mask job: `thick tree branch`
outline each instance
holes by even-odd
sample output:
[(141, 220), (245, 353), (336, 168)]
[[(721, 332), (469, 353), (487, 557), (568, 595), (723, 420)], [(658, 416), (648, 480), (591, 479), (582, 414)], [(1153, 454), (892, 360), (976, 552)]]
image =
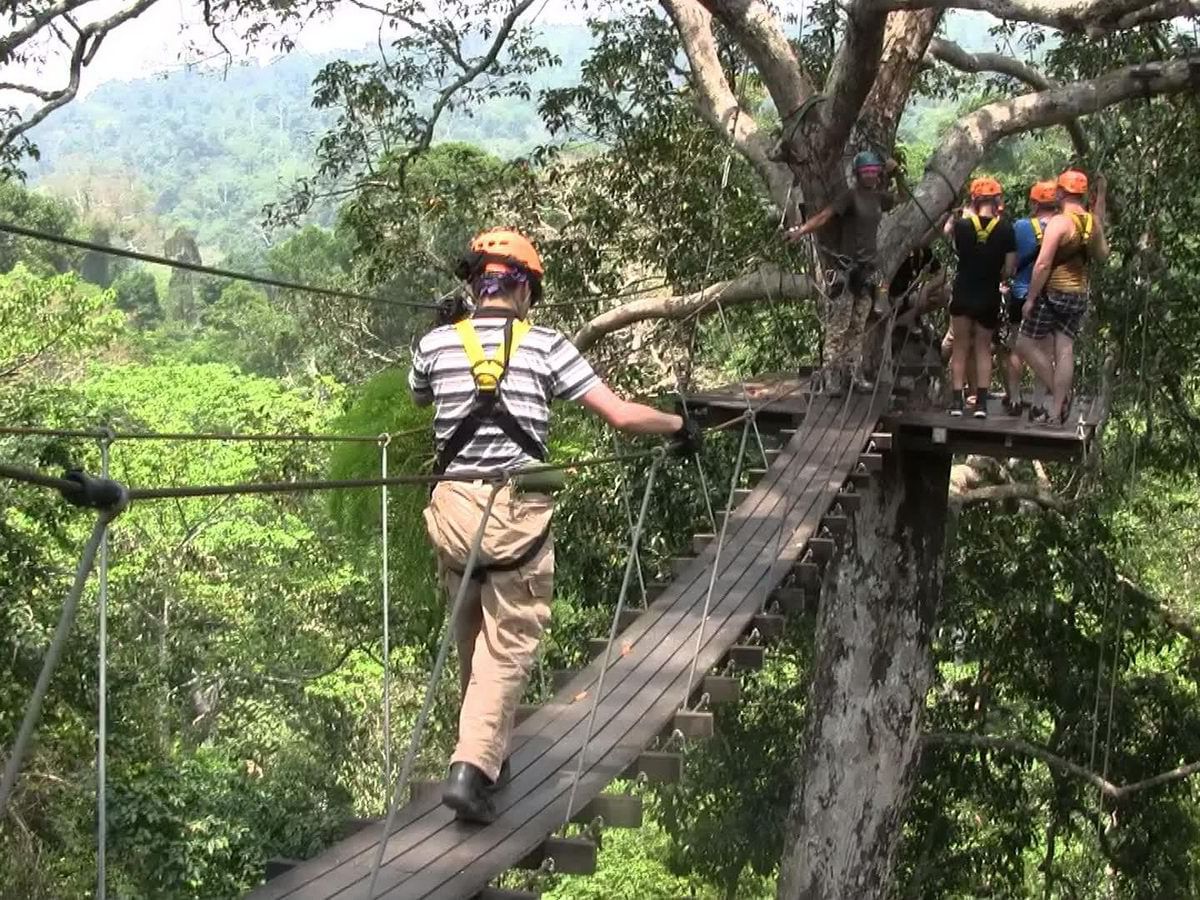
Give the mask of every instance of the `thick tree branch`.
[(958, 492), (952, 490), (949, 500), (951, 507), (958, 511), (967, 506), (1011, 500), (1027, 501), (1062, 514), (1068, 513), (1071, 507), (1069, 502), (1056, 493), (1038, 484), (1032, 483), (1014, 482), (1005, 484), (982, 486)]
[(52, 22), (57, 17), (83, 6), (93, 0), (59, 0), (34, 14), (25, 24), (6, 35), (0, 38), (0, 64), (9, 62), (9, 57), (23, 44)]
[[(945, 63), (961, 71), (972, 73), (992, 72), (1008, 76), (1040, 91), (1056, 87), (1057, 83), (1047, 78), (1035, 69), (1019, 60), (996, 53), (969, 53), (954, 43), (935, 37), (929, 44), (928, 53), (931, 58)], [(1077, 153), (1085, 157), (1091, 149), (1088, 140), (1077, 120), (1072, 119), (1065, 124)]]
[(1003, 137), (1058, 124), (1132, 98), (1180, 92), (1196, 84), (1198, 76), (1187, 60), (1175, 60), (1122, 68), (1093, 79), (990, 103), (963, 117), (946, 136), (927, 166), (926, 175), (913, 192), (913, 199), (885, 220), (878, 243), (888, 249), (879, 263), (882, 271), (892, 271), (935, 220), (955, 203), (959, 191), (988, 148)]
[(851, 133), (879, 72), (888, 15), (870, 8), (868, 0), (857, 0), (849, 6), (847, 24), (841, 45), (831, 67), (824, 92), (830, 100), (820, 109), (824, 127), (822, 136), (823, 154), (827, 158), (840, 153)]
[(778, 18), (766, 5), (758, 0), (702, 0), (704, 6), (721, 21), (754, 63), (781, 117), (785, 117), (798, 108), (814, 94), (814, 88), (804, 73)]
[(927, 746), (956, 746), (999, 751), (1036, 758), (1052, 768), (1084, 780), (1096, 787), (1107, 797), (1115, 802), (1120, 802), (1139, 792), (1188, 778), (1200, 771), (1200, 762), (1193, 762), (1143, 780), (1125, 785), (1113, 784), (1090, 770), (1053, 753), (1045, 748), (1022, 740), (971, 734), (931, 733), (923, 736), (923, 743)]
[(732, 143), (754, 168), (765, 183), (770, 196), (779, 207), (785, 206), (791, 183), (791, 174), (786, 165), (773, 161), (770, 157), (772, 142), (748, 112), (739, 109), (739, 104), (725, 77), (712, 28), (712, 16), (698, 0), (661, 0), (679, 35), (691, 69), (691, 80), (697, 111), (707, 123)]
[(859, 130), (882, 146), (891, 147), (894, 143), (899, 122), (909, 100), (914, 82), (922, 67), (927, 48), (943, 16), (942, 10), (932, 9), (893, 13), (888, 16), (878, 73), (859, 117)]
[(1094, 37), (1152, 22), (1200, 14), (1200, 0), (868, 0), (876, 10), (910, 10), (930, 8), (947, 9), (956, 8), (988, 12), (998, 18), (1039, 24), (1069, 32), (1084, 33)]
[(1136, 596), (1146, 607), (1156, 612), (1165, 624), (1174, 631), (1196, 644), (1200, 644), (1200, 626), (1187, 613), (1161, 600), (1140, 585), (1123, 575), (1116, 573), (1116, 579), (1122, 588)]
[(588, 349), (605, 336), (640, 321), (652, 319), (681, 319), (717, 311), (717, 301), (724, 307), (761, 301), (806, 299), (812, 295), (812, 284), (807, 275), (785, 271), (775, 266), (766, 265), (749, 274), (710, 286), (700, 291), (685, 295), (635, 300), (599, 314), (577, 331), (572, 341), (580, 351)]

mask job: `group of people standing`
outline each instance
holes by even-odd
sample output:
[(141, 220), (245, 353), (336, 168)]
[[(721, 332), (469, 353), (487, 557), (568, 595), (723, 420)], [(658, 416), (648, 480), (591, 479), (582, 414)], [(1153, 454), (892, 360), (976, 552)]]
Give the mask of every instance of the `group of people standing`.
[[(1040, 424), (1062, 424), (1069, 417), (1074, 369), (1074, 347), (1088, 307), (1089, 262), (1104, 260), (1109, 252), (1104, 230), (1106, 183), (1099, 175), (1092, 186), (1084, 172), (1069, 168), (1055, 180), (1041, 181), (1031, 187), (1029, 216), (1011, 221), (1005, 213), (1003, 189), (995, 178), (976, 178), (970, 185), (969, 200), (959, 213), (947, 216), (941, 233), (952, 243), (958, 265), (948, 292), (946, 273), (929, 245), (938, 234), (935, 226), (887, 284), (880, 284), (875, 266), (878, 227), (884, 213), (897, 203), (887, 184), (898, 166), (869, 150), (853, 158), (854, 182), (827, 207), (785, 235), (792, 242), (812, 233), (821, 235), (823, 256), (830, 262), (824, 356), (824, 390), (835, 397), (848, 390), (869, 391), (873, 387), (863, 370), (863, 344), (879, 343), (867, 337), (869, 317), (894, 308), (896, 337), (917, 333), (924, 315), (949, 301), (950, 326), (942, 343), (951, 378), (950, 416), (988, 417), (995, 348), (1004, 358), (1002, 410)], [(1023, 388), (1025, 367), (1032, 371), (1035, 382), (1027, 393)]]
[[(1005, 360), (1003, 410), (1012, 417), (1027, 414), (1033, 423), (1065, 424), (1071, 408), (1075, 347), (1088, 307), (1089, 261), (1103, 261), (1109, 253), (1103, 226), (1107, 189), (1102, 175), (1097, 178), (1089, 212), (1089, 181), (1084, 172), (1071, 168), (1054, 180), (1035, 183), (1029, 192), (1029, 215), (1012, 221), (1005, 216), (1003, 190), (993, 178), (978, 178), (970, 185), (970, 202), (944, 225), (944, 233), (952, 240), (958, 263), (949, 307), (950, 329), (943, 348), (949, 351), (952, 393), (949, 408), (950, 416), (963, 416), (969, 404), (975, 417), (987, 418), (992, 379), (994, 338), (998, 335)], [(1037, 380), (1028, 402), (1021, 391), (1026, 364)], [(974, 404), (966, 402), (973, 386)]]

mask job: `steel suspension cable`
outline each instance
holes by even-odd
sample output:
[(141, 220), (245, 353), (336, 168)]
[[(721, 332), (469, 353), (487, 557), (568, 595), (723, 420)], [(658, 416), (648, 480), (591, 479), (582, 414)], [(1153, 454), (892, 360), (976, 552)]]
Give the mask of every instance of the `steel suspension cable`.
[(110, 523), (125, 508), (123, 503), (117, 506), (99, 510), (92, 532), (83, 549), (71, 588), (63, 605), (55, 632), (43, 658), (43, 663), (12, 748), (9, 753), (0, 782), (0, 819), (4, 818), (23, 761), (32, 739), (50, 683), (75, 621), (82, 593), (96, 560), (100, 545)]
[[(109, 557), (108, 527), (101, 534), (99, 550), (97, 615), (98, 619), (98, 680), (97, 689), (98, 711), (98, 728), (96, 773), (97, 795), (97, 900), (106, 900), (107, 820), (107, 737), (108, 733), (107, 710), (108, 593)], [(101, 477), (107, 480), (110, 476), (110, 454), (112, 442), (111, 436), (107, 435), (100, 439), (101, 465)]]
[(701, 621), (689, 668), (688, 679), (681, 706), (685, 707), (692, 692), (698, 658), (704, 639), (716, 582), (719, 570), (730, 518), (732, 517), (734, 495), (740, 479), (749, 433), (754, 420), (748, 417), (744, 424), (734, 467), (730, 481), (726, 508), (716, 540), (716, 544), (701, 616)]
[[(632, 538), (635, 525), (630, 494), (630, 486), (628, 474), (629, 470), (625, 468), (620, 479), (622, 502), (626, 517), (627, 527), (627, 534)], [(642, 562), (639, 547), (639, 551), (636, 555), (636, 569), (642, 606), (643, 610), (648, 607), (648, 599)], [(615, 454), (620, 452), (619, 438), (615, 429), (611, 437)]]
[(147, 263), (209, 276), (316, 295), (403, 308), (437, 310), (438, 303), (396, 300), (363, 293), (300, 283), (272, 277), (255, 275), (141, 252), (55, 234), (6, 222), (0, 222), (0, 232), (35, 240)]
[(649, 470), (637, 521), (632, 534), (621, 586), (613, 615), (605, 650), (602, 657), (599, 675), (595, 686), (585, 732), (579, 751), (576, 768), (573, 776), (563, 825), (568, 824), (573, 814), (578, 787), (586, 764), (587, 749), (593, 734), (598, 707), (602, 695), (612, 649), (619, 626), (619, 622), (631, 581), (641, 537), (645, 526), (650, 501), (658, 472), (666, 454), (660, 450)]
[[(391, 680), (390, 614), (389, 531), (388, 511), (389, 489), (386, 484), (380, 486), (381, 580), (382, 632), (382, 680), (383, 804), (387, 803), (392, 777)], [(389, 478), (388, 465), (388, 453), (391, 437), (384, 433), (379, 439), (381, 480), (385, 481)]]
[(382, 834), (371, 866), (367, 896), (371, 900), (376, 897), (376, 886), (387, 844), (391, 836), (397, 810), (405, 788), (411, 776), (419, 746), (432, 709), (437, 687), (448, 656), (449, 649), (471, 580), (471, 575), (478, 561), (486, 528), (498, 493), (508, 481), (496, 481), (492, 486), (464, 566), (464, 572), (450, 610), (433, 668), (429, 678), (422, 706), (415, 723), (400, 774), (396, 780), (389, 804)]

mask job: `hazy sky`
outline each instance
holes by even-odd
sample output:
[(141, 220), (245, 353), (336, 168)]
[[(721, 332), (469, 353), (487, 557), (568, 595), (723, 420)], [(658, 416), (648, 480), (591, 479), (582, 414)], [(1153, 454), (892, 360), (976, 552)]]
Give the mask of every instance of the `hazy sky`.
[[(201, 3), (197, 0), (161, 0), (136, 19), (126, 23), (109, 35), (93, 62), (82, 74), (80, 96), (84, 95), (109, 80), (143, 78), (181, 68), (189, 62), (221, 54), (221, 49), (203, 25)], [(364, 47), (375, 43), (378, 31), (379, 16), (345, 2), (330, 16), (314, 22), (294, 34), (298, 52), (317, 54)], [(30, 83), (42, 88), (56, 88), (64, 84), (67, 77), (66, 58), (65, 54), (42, 70), (0, 66), (0, 80)], [(260, 46), (247, 50), (233, 35), (232, 29), (226, 29), (221, 35), (236, 61), (254, 59), (265, 63), (279, 54), (269, 46)], [(577, 9), (563, 9), (563, 4), (548, 0), (538, 18), (539, 24), (580, 23), (584, 17)], [(100, 0), (85, 22), (110, 14), (125, 4), (120, 0)], [(28, 98), (9, 92), (0, 92), (0, 101), (24, 103)]]

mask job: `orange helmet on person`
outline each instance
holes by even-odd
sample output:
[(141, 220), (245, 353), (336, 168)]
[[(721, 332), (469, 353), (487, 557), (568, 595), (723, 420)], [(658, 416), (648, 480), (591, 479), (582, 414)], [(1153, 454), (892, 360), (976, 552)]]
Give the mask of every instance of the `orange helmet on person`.
[(530, 285), (532, 303), (536, 304), (542, 298), (542, 281), (544, 270), (540, 256), (535, 246), (525, 235), (513, 228), (499, 227), (483, 231), (473, 238), (466, 253), (459, 264), (456, 273), (465, 281), (474, 283), (486, 276), (494, 285), (499, 286), (509, 283), (526, 281)]
[(1056, 182), (1052, 180), (1036, 182), (1030, 189), (1029, 198), (1034, 204), (1043, 205), (1056, 205), (1058, 198), (1058, 186)]
[(1057, 187), (1067, 194), (1082, 196), (1087, 194), (1089, 186), (1087, 175), (1080, 170), (1072, 168), (1063, 172), (1057, 179)]
[(996, 179), (988, 177), (981, 177), (972, 181), (970, 187), (970, 196), (972, 200), (996, 198), (1002, 196), (1003, 192), (1003, 188)]

